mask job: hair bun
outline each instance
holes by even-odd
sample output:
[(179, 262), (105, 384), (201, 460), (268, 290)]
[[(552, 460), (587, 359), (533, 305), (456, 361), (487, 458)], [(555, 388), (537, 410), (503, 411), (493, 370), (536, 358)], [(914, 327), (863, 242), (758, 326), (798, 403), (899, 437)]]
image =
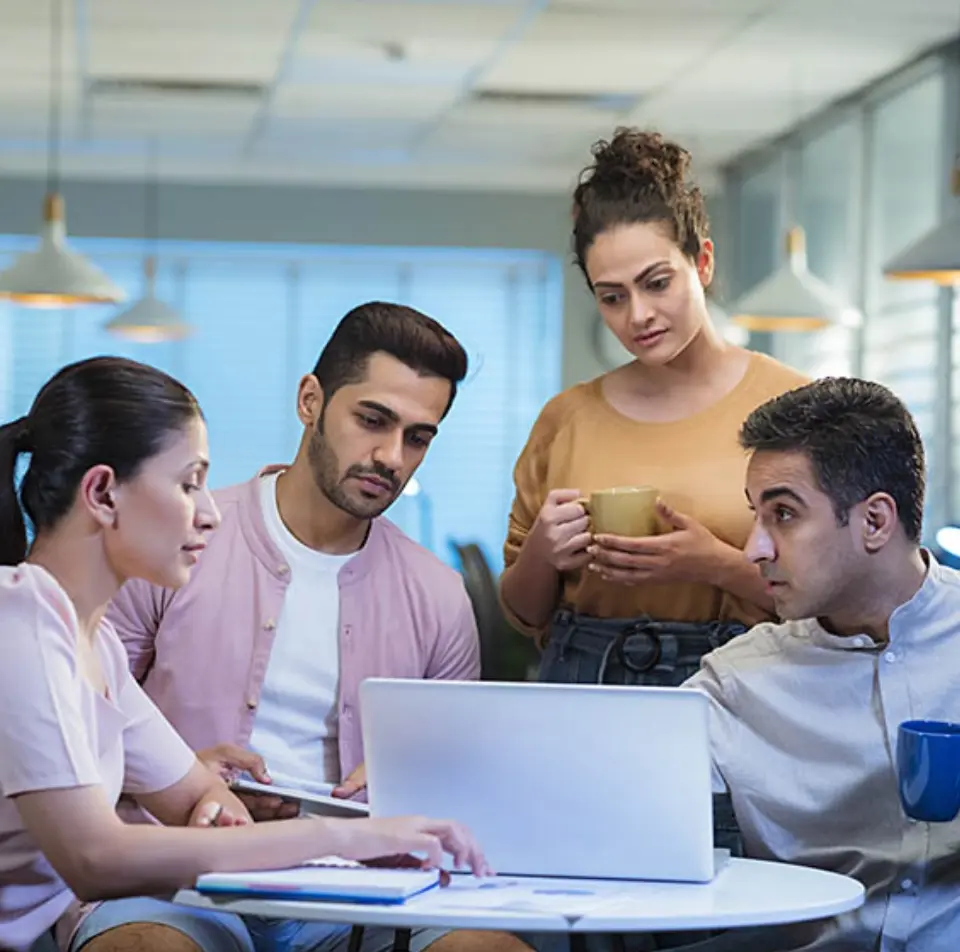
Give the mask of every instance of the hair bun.
[(618, 127), (610, 140), (599, 140), (590, 148), (593, 162), (581, 172), (573, 197), (572, 211), (574, 248), (578, 265), (590, 281), (586, 266), (586, 253), (598, 235), (611, 228), (626, 224), (661, 223), (667, 226), (673, 238), (685, 255), (692, 260), (698, 255), (709, 236), (709, 223), (703, 195), (699, 187), (688, 178), (692, 157), (686, 149), (656, 132), (627, 127)]
[(610, 141), (600, 140), (590, 149), (595, 162), (590, 169), (590, 183), (595, 188), (628, 184), (635, 188), (652, 190), (663, 196), (675, 195), (683, 190), (691, 162), (691, 154), (676, 143), (665, 139), (660, 133), (625, 127), (619, 127)]

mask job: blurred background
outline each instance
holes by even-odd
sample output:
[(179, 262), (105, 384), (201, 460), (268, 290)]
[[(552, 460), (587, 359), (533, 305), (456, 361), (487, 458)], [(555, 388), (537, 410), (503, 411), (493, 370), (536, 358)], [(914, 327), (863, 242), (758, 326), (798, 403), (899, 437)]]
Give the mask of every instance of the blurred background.
[[(248, 479), (261, 464), (289, 460), (299, 439), (294, 390), (339, 318), (357, 303), (376, 298), (408, 303), (438, 318), (463, 340), (472, 358), (471, 376), (416, 480), (390, 514), (406, 531), (454, 565), (473, 544), (494, 573), (499, 572), (514, 462), (541, 405), (564, 386), (594, 376), (626, 357), (601, 327), (569, 251), (570, 193), (593, 142), (623, 123), (658, 129), (690, 149), (711, 210), (719, 264), (714, 304), (729, 336), (814, 374), (854, 373), (886, 382), (906, 400), (920, 423), (931, 460), (927, 539), (948, 542), (960, 509), (954, 392), (960, 351), (950, 262), (922, 263), (920, 280), (890, 280), (916, 240), (943, 241), (957, 211), (950, 181), (960, 132), (960, 2), (951, 0), (261, 0), (0, 0), (0, 270), (0, 359), (0, 418), (23, 414), (41, 382), (65, 362), (100, 352), (124, 354), (168, 369), (195, 390), (210, 421), (214, 486)], [(30, 300), (17, 291), (17, 268), (65, 269), (86, 288)], [(823, 319), (812, 323), (783, 295), (821, 294)], [(734, 321), (751, 290), (781, 298), (749, 306), (749, 332)]]

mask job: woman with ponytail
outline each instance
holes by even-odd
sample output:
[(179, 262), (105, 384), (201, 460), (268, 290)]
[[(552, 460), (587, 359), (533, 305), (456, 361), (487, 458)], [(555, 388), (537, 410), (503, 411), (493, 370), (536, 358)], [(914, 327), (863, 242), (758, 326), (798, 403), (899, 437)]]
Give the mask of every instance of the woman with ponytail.
[[(308, 818), (253, 825), (243, 805), (180, 739), (129, 674), (125, 650), (103, 612), (124, 581), (137, 577), (165, 587), (183, 586), (220, 517), (206, 485), (208, 458), (206, 427), (195, 398), (181, 383), (153, 368), (124, 359), (101, 357), (66, 366), (42, 388), (28, 414), (0, 430), (0, 949), (26, 950), (54, 932), (62, 950), (71, 948), (80, 900), (169, 893), (193, 883), (202, 872), (284, 867), (329, 853), (360, 860), (417, 852), (435, 866), (448, 851), (459, 864), (484, 873), (484, 859), (467, 831), (453, 823), (416, 818), (344, 820)], [(130, 794), (163, 825), (125, 825), (114, 810), (121, 793)], [(146, 947), (183, 948), (190, 941), (175, 933), (142, 937)], [(95, 940), (100, 951), (111, 948), (109, 931)], [(18, 491), (15, 481), (21, 462), (27, 465)], [(27, 523), (33, 540), (27, 549)]]

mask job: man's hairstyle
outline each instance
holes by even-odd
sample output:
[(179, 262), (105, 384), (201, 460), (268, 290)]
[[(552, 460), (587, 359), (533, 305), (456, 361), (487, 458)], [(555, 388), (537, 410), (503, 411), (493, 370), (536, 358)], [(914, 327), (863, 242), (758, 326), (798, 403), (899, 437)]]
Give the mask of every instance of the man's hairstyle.
[(819, 488), (831, 499), (839, 525), (847, 525), (851, 508), (879, 491), (890, 495), (896, 503), (899, 519), (910, 542), (920, 543), (925, 489), (925, 466), (923, 445), (914, 420), (905, 406), (889, 389), (877, 383), (853, 378), (825, 378), (778, 396), (752, 412), (740, 430), (740, 445), (748, 451), (801, 452), (810, 460)]
[(342, 386), (358, 383), (365, 379), (369, 357), (379, 352), (388, 354), (423, 376), (431, 376), (448, 380), (452, 389), (444, 415), (448, 412), (456, 394), (458, 384), (465, 378), (468, 367), (468, 356), (458, 340), (438, 322), (413, 308), (391, 303), (369, 302), (354, 308), (342, 318), (320, 355), (313, 372), (323, 391), (325, 405)]

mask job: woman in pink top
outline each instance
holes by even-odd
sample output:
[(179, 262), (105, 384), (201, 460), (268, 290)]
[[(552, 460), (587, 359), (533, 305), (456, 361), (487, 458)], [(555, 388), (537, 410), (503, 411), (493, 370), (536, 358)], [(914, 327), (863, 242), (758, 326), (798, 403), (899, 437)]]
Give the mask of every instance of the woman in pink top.
[[(255, 824), (222, 780), (202, 765), (129, 675), (124, 648), (102, 613), (123, 582), (135, 576), (169, 588), (184, 584), (219, 516), (205, 483), (208, 460), (206, 427), (194, 396), (176, 380), (153, 368), (120, 358), (94, 358), (65, 367), (42, 388), (27, 416), (0, 428), (0, 908), (0, 949), (25, 950), (54, 927), (62, 945), (68, 943), (77, 900), (163, 893), (192, 884), (203, 872), (282, 867), (330, 853), (359, 860), (418, 851), (438, 865), (445, 850), (476, 872), (485, 872), (484, 859), (467, 831), (453, 823), (414, 818), (356, 820), (308, 819)], [(131, 795), (166, 826), (124, 825), (114, 810), (121, 792)], [(30, 458), (18, 496), (14, 480), (23, 453)], [(28, 553), (24, 512), (35, 533)]]

